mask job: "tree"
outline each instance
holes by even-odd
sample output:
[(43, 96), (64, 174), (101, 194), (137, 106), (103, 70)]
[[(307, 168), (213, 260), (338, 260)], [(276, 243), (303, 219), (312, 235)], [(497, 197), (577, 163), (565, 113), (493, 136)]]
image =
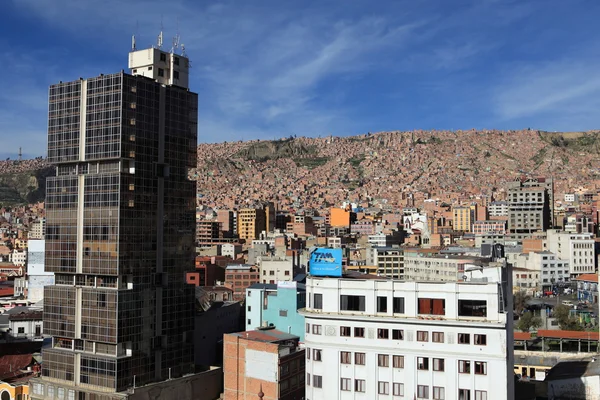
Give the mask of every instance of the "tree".
[(526, 311), (520, 318), (517, 324), (517, 328), (523, 332), (529, 332), (533, 328), (538, 328), (542, 325), (542, 321), (540, 317), (534, 316), (532, 312)]
[(582, 331), (583, 327), (577, 318), (570, 315), (571, 308), (568, 306), (562, 304), (555, 307), (553, 314), (557, 321), (561, 330)]
[(513, 300), (514, 302), (513, 306), (514, 310), (517, 315), (520, 315), (527, 306), (528, 301), (531, 300), (531, 296), (529, 295), (524, 291), (518, 291), (514, 296)]

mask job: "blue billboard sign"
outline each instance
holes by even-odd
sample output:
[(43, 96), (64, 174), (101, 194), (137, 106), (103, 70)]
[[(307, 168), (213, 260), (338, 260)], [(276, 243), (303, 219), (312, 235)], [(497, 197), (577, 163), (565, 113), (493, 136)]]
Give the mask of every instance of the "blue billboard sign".
[(342, 249), (322, 248), (316, 248), (311, 254), (309, 265), (309, 273), (313, 276), (342, 276)]

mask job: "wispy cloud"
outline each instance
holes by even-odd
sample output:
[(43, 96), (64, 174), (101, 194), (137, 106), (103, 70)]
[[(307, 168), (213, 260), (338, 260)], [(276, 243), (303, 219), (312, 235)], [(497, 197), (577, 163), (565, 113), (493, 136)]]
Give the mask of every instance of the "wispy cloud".
[(543, 115), (564, 115), (591, 111), (590, 106), (595, 107), (600, 97), (600, 72), (598, 72), (598, 60), (593, 62), (588, 58), (580, 59), (574, 58), (569, 59), (542, 63), (535, 63), (531, 65), (518, 66), (510, 71), (509, 76), (496, 87), (493, 99), (496, 113), (503, 119), (513, 119)]

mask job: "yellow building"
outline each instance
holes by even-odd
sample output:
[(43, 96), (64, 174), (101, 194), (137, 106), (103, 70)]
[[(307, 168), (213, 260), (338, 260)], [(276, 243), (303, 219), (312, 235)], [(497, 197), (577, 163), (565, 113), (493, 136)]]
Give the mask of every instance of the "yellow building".
[(261, 232), (266, 230), (266, 213), (264, 209), (259, 209), (250, 208), (239, 210), (237, 214), (238, 223), (237, 226), (239, 238), (249, 241), (258, 238)]
[(471, 206), (458, 206), (452, 208), (453, 218), (453, 229), (456, 231), (470, 232), (472, 225), (474, 221), (475, 208)]
[[(13, 384), (5, 382), (0, 382), (0, 393), (1, 399), (14, 400), (26, 400), (30, 399), (29, 392), (29, 386), (27, 382), (13, 383)], [(6, 393), (11, 397), (7, 397)]]

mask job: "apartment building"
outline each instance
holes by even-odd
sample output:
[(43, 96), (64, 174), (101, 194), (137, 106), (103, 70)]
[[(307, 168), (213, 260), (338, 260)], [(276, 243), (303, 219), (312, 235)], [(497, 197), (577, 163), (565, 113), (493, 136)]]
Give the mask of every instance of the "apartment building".
[(239, 210), (237, 214), (237, 232), (240, 239), (250, 241), (258, 238), (261, 232), (267, 230), (267, 214), (264, 209), (250, 208)]
[(506, 231), (506, 224), (504, 221), (492, 220), (485, 220), (483, 221), (475, 221), (472, 226), (473, 227), (472, 232), (473, 234), (478, 235), (491, 234), (504, 235)]
[(428, 254), (423, 252), (418, 249), (408, 249), (404, 251), (404, 272), (399, 279), (422, 281), (433, 281), (452, 282), (462, 280), (466, 266), (483, 266), (489, 264), (489, 258), (470, 256), (443, 254)]
[(348, 275), (342, 278), (325, 278), (309, 277), (306, 284), (308, 305), (301, 313), (305, 316), (306, 372), (306, 398), (311, 400), (356, 399), (394, 399), (399, 398), (449, 400), (497, 400), (514, 399), (512, 298), (506, 290), (509, 280), (500, 285), (496, 283), (428, 283), (387, 280), (362, 275), (352, 277)]
[(453, 218), (453, 227), (455, 231), (469, 232), (471, 231), (471, 227), (475, 219), (475, 214), (476, 210), (474, 206), (459, 206), (452, 208)]
[(225, 270), (225, 285), (233, 290), (233, 301), (242, 301), (245, 297), (245, 292), (246, 288), (260, 281), (259, 270), (255, 266), (249, 265), (232, 265), (227, 266)]
[(200, 220), (196, 220), (196, 243), (211, 243), (215, 241), (218, 241), (221, 236), (222, 238), (221, 228), (222, 230), (222, 223), (216, 221)]
[(563, 232), (552, 229), (547, 231), (545, 243), (545, 248), (552, 253), (556, 254), (557, 258), (564, 261), (568, 261), (571, 278), (574, 278), (581, 274), (594, 273), (596, 268), (595, 242), (592, 234), (588, 233), (575, 234), (566, 232)]
[(549, 251), (543, 251), (539, 252), (531, 252), (524, 254), (520, 254), (517, 258), (516, 266), (525, 270), (524, 272), (520, 272), (521, 276), (515, 276), (515, 286), (520, 286), (524, 274), (531, 275), (532, 273), (537, 280), (535, 285), (526, 287), (532, 287), (544, 291), (552, 291), (553, 287), (567, 285), (570, 281), (570, 274), (569, 261), (560, 259), (553, 253)]
[(509, 206), (508, 202), (504, 201), (496, 201), (488, 204), (487, 209), (488, 207), (488, 215), (490, 218), (495, 217), (508, 217), (509, 207)]
[(509, 203), (508, 222), (509, 233), (514, 234), (531, 234), (537, 231), (542, 231), (548, 229), (553, 225), (552, 221), (553, 215), (553, 186), (552, 179), (540, 178), (519, 180), (509, 183), (508, 188), (508, 199)]
[(367, 265), (373, 265), (377, 266), (377, 273), (378, 275), (396, 279), (400, 279), (404, 274), (404, 249), (395, 247), (374, 247), (367, 249)]
[(289, 281), (293, 280), (295, 269), (294, 261), (293, 257), (277, 257), (259, 256), (257, 259), (257, 263), (261, 272), (260, 280), (264, 283), (271, 283), (273, 284), (280, 281)]
[(28, 234), (28, 239), (34, 239), (43, 240), (45, 237), (46, 222), (45, 218), (42, 218), (37, 221), (33, 223), (32, 223), (30, 232)]

